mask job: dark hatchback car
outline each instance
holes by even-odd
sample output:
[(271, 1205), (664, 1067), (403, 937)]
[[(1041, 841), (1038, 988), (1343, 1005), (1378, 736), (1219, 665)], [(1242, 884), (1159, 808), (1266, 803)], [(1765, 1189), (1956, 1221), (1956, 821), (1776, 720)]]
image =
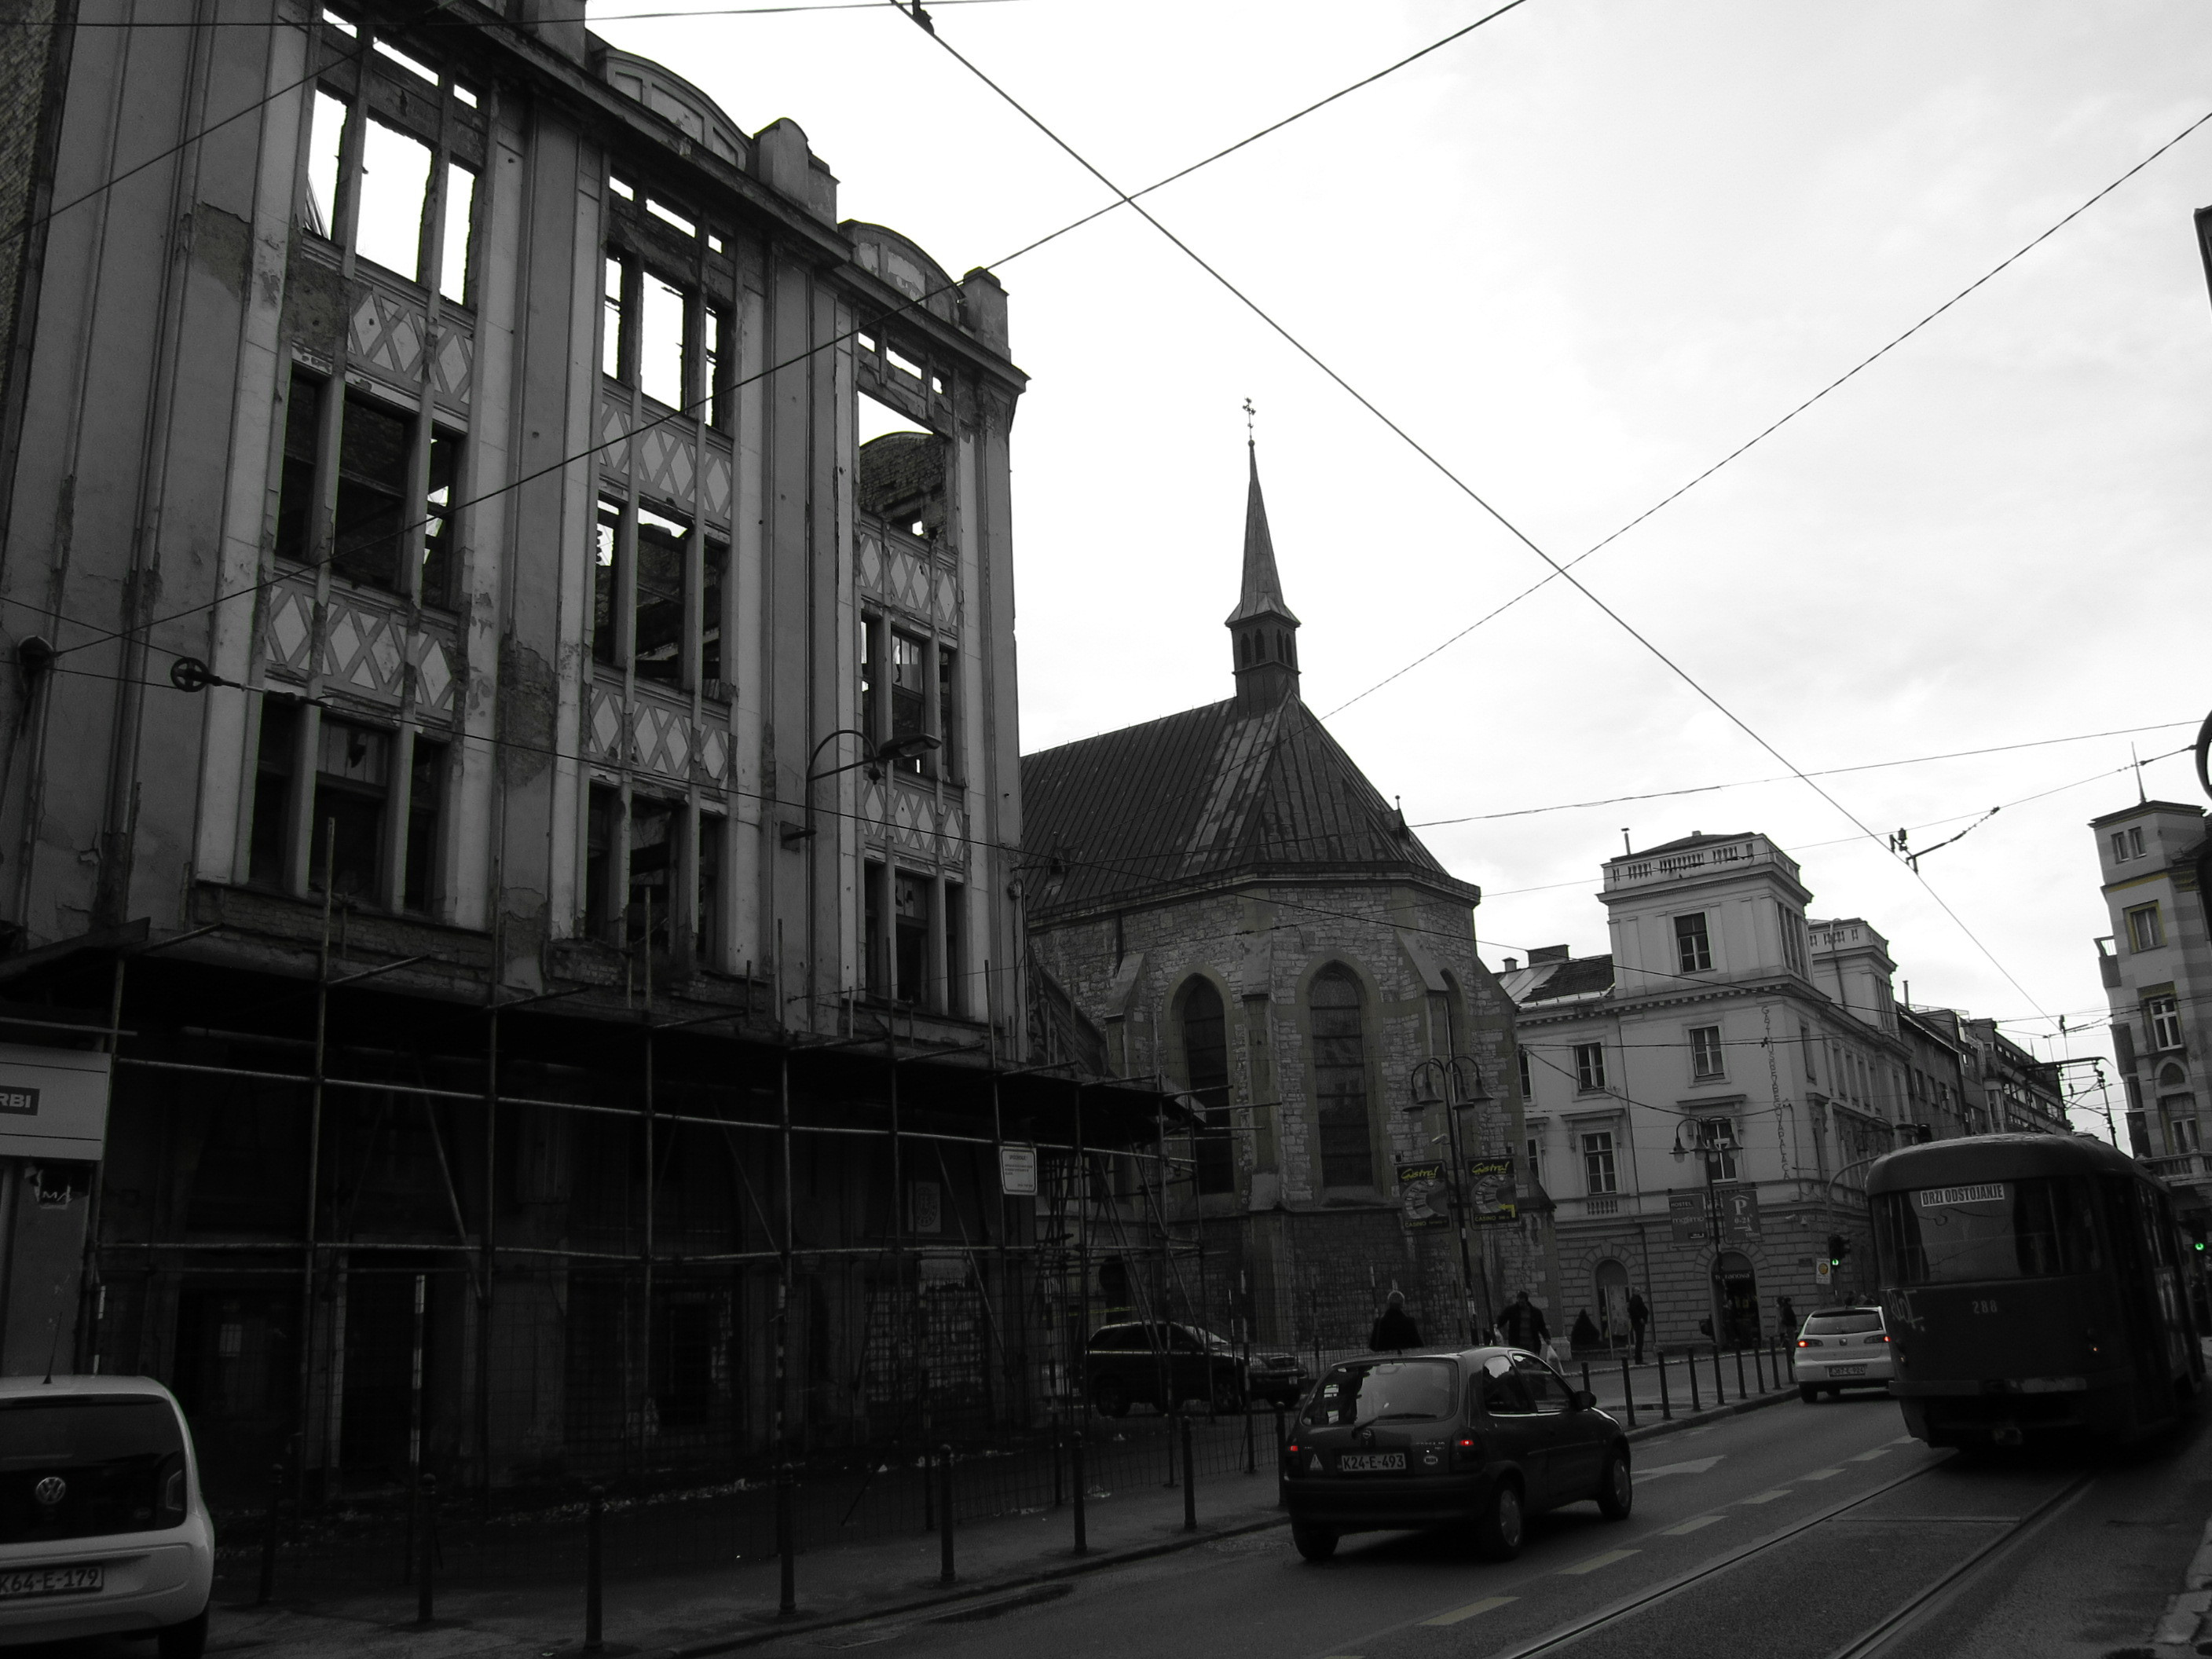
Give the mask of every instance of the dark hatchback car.
[(1106, 1325), (1091, 1334), (1088, 1355), (1088, 1390), (1092, 1405), (1102, 1415), (1125, 1416), (1133, 1402), (1147, 1402), (1165, 1412), (1188, 1400), (1206, 1401), (1221, 1412), (1238, 1412), (1246, 1408), (1246, 1373), (1237, 1352), (1226, 1341), (1192, 1326), (1163, 1322)]
[(1493, 1559), (1510, 1559), (1521, 1551), (1528, 1516), (1591, 1498), (1609, 1520), (1626, 1519), (1633, 1502), (1628, 1443), (1620, 1425), (1538, 1358), (1525, 1352), (1494, 1347), (1416, 1357), (1379, 1356), (1337, 1365), (1321, 1378), (1285, 1448), (1284, 1485), (1296, 1547), (1309, 1562), (1327, 1559), (1344, 1533), (1366, 1530), (1469, 1526), (1480, 1549)]

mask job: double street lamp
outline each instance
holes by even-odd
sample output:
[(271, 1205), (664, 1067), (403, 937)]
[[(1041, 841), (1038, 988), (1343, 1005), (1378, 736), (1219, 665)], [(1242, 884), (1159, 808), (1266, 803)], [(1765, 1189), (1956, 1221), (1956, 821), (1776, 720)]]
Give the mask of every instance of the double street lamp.
[[(1492, 1103), (1493, 1098), (1484, 1088), (1478, 1063), (1470, 1056), (1454, 1054), (1425, 1059), (1413, 1067), (1407, 1079), (1413, 1111), (1440, 1106), (1444, 1109), (1450, 1170), (1449, 1188), (1458, 1237), (1463, 1308), (1470, 1344), (1478, 1338), (1474, 1325), (1474, 1278), (1470, 1251), (1468, 1208), (1466, 1192), (1467, 1164), (1460, 1114), (1468, 1109), (1478, 1110)], [(1486, 1306), (1484, 1323), (1491, 1322)]]
[[(782, 844), (789, 847), (817, 835), (812, 785), (819, 780), (860, 768), (867, 768), (872, 780), (879, 780), (885, 763), (916, 759), (941, 747), (941, 738), (927, 733), (908, 733), (878, 741), (856, 728), (837, 728), (824, 735), (811, 751), (805, 784), (805, 819), (803, 826), (783, 825), (780, 833)], [(860, 758), (818, 770), (813, 769), (823, 749), (839, 737), (857, 737), (866, 747)]]
[(1705, 1204), (1709, 1239), (1714, 1252), (1711, 1272), (1709, 1309), (1714, 1340), (1718, 1342), (1724, 1314), (1720, 1256), (1723, 1230), (1716, 1190), (1719, 1170), (1725, 1157), (1739, 1150), (1732, 1122), (1725, 1119), (1705, 1120), (1685, 1118), (1678, 1121), (1670, 1155), (1679, 1165), (1694, 1152), (1703, 1155), (1705, 1181)]

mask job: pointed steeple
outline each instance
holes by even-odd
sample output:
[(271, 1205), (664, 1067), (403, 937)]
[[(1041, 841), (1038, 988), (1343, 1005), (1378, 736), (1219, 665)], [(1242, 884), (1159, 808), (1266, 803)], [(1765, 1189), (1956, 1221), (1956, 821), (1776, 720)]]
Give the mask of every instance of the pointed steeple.
[(1256, 464), (1256, 445), (1248, 437), (1249, 477), (1240, 601), (1225, 623), (1232, 635), (1233, 662), (1238, 703), (1255, 710), (1270, 707), (1296, 692), (1298, 678), (1296, 640), (1299, 622), (1283, 599)]

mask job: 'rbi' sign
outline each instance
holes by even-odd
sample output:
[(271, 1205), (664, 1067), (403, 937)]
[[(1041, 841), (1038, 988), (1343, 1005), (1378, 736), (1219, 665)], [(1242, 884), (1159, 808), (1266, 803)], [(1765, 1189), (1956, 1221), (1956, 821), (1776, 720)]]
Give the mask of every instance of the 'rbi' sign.
[(0, 1086), (0, 1112), (25, 1115), (37, 1115), (40, 1092), (38, 1088), (27, 1086)]

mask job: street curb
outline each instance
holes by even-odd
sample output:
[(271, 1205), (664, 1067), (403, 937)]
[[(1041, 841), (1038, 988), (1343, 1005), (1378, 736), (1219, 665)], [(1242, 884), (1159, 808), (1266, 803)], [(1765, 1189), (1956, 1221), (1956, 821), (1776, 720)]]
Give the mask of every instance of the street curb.
[(1798, 1396), (1794, 1387), (1741, 1400), (1723, 1407), (1707, 1407), (1697, 1413), (1652, 1424), (1649, 1424), (1627, 1431), (1626, 1437), (1632, 1443), (1785, 1402)]
[(2212, 1613), (2212, 1521), (2208, 1522), (2201, 1535), (2199, 1546), (2185, 1576), (2185, 1589), (2168, 1600), (2154, 1630), (2148, 1651), (2160, 1659), (2194, 1659), (2207, 1615)]
[(700, 1659), (802, 1634), (867, 1622), (1055, 1582), (1180, 1552), (1218, 1540), (1251, 1534), (1289, 1524), (1287, 1513), (1231, 1526), (1216, 1528), (1106, 1553), (1087, 1556), (1062, 1565), (960, 1586), (897, 1603), (810, 1620), (801, 1613), (764, 1628), (683, 1645), (641, 1650), (652, 1659)]

